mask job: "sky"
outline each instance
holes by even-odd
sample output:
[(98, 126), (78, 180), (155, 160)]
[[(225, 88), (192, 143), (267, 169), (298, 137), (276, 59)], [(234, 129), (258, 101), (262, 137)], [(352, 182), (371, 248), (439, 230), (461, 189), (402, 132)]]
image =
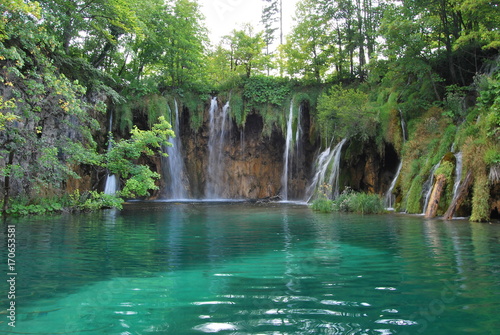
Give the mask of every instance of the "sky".
[[(209, 31), (209, 36), (212, 44), (216, 46), (223, 36), (230, 34), (233, 29), (241, 29), (244, 23), (251, 23), (255, 30), (260, 31), (264, 29), (260, 22), (262, 10), (265, 4), (264, 0), (197, 0), (201, 6), (201, 11), (205, 17), (205, 24)], [(296, 3), (300, 0), (283, 0), (283, 24), (284, 36), (291, 31)]]

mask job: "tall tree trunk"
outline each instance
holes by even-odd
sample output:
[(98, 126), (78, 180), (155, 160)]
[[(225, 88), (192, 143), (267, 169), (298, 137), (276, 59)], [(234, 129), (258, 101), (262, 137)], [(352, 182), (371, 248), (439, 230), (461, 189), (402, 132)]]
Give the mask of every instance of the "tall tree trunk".
[(455, 63), (454, 59), (453, 54), (450, 26), (448, 15), (449, 15), (448, 10), (448, 0), (440, 0), (439, 5), (440, 14), (440, 18), (442, 26), (442, 32), (444, 36), (444, 40), (446, 49), (446, 53), (448, 62), (448, 66), (452, 82), (455, 84), (458, 84), (458, 77), (456, 71)]
[(338, 51), (339, 57), (338, 55), (337, 64), (337, 70), (339, 74), (339, 78), (342, 78), (343, 74), (343, 48), (342, 37), (340, 27), (337, 27), (338, 45), (339, 50)]
[(361, 80), (363, 81), (364, 77), (364, 67), (366, 63), (365, 54), (364, 44), (365, 37), (365, 33), (363, 30), (363, 18), (361, 5), (361, 1), (357, 0), (357, 6), (358, 28), (358, 37), (359, 59), (359, 75)]

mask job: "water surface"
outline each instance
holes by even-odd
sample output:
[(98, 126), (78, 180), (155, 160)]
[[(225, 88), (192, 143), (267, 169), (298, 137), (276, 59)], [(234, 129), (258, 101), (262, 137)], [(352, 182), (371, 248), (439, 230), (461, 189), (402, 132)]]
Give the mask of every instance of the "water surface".
[[(5, 311), (0, 322), (0, 333), (17, 334), (244, 334), (497, 334), (500, 326), (500, 225), (472, 224), (465, 221), (426, 220), (421, 217), (397, 215), (366, 216), (313, 213), (306, 206), (293, 204), (256, 205), (237, 203), (135, 203), (126, 206), (123, 211), (107, 211), (91, 214), (12, 220), (17, 232), (16, 328), (9, 327)], [(8, 306), (6, 280), (2, 280), (0, 303), (4, 312)], [(2, 259), (7, 257), (5, 228), (0, 243)]]

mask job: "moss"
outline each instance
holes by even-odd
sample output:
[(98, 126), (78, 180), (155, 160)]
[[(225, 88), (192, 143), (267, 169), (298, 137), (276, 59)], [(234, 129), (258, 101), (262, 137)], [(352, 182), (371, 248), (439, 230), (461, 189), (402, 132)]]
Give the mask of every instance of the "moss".
[(470, 220), (474, 222), (483, 222), (488, 221), (490, 217), (489, 204), (489, 198), (490, 196), (488, 178), (485, 172), (475, 176), (475, 180), (473, 189), (472, 206), (472, 212)]
[(131, 130), (133, 125), (133, 116), (132, 107), (130, 103), (126, 103), (119, 106), (117, 106), (116, 111), (117, 120), (115, 121), (118, 123), (120, 132), (123, 134)]
[(144, 98), (144, 105), (145, 113), (147, 116), (148, 124), (151, 128), (153, 124), (157, 123), (160, 116), (168, 116), (168, 103), (166, 98), (160, 95), (152, 95)]
[(194, 92), (180, 92), (180, 101), (184, 107), (188, 109), (190, 117), (190, 126), (192, 130), (196, 130), (200, 128), (203, 124), (203, 115), (205, 111), (205, 101), (209, 100), (209, 96), (205, 94), (202, 94)]
[(413, 180), (407, 196), (406, 212), (412, 214), (418, 214), (422, 213), (421, 202), (423, 181), (422, 176), (418, 175)]
[(230, 110), (232, 115), (235, 120), (237, 125), (241, 127), (244, 127), (246, 121), (247, 111), (245, 110), (242, 96), (241, 92), (237, 91), (234, 91), (230, 96), (229, 105), (230, 103)]
[(438, 168), (436, 170), (434, 174), (435, 176), (442, 175), (443, 175), (449, 180), (451, 179), (454, 171), (454, 164), (446, 159), (446, 155), (445, 157)]

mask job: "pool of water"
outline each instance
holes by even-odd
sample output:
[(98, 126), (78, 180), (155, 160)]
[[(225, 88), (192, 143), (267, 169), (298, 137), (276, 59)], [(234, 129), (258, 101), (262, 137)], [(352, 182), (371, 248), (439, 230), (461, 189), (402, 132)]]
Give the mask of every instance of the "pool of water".
[(0, 253), (4, 266), (0, 298), (0, 334), (202, 334), (206, 333), (229, 334), (497, 334), (500, 327), (500, 225), (474, 224), (464, 221), (447, 222), (403, 215), (364, 216), (314, 213), (304, 205), (292, 204), (257, 205), (238, 203), (132, 203), (122, 211), (104, 211), (100, 213), (11, 220), (16, 229), (16, 328), (9, 327), (8, 309), (7, 229), (1, 230)]

